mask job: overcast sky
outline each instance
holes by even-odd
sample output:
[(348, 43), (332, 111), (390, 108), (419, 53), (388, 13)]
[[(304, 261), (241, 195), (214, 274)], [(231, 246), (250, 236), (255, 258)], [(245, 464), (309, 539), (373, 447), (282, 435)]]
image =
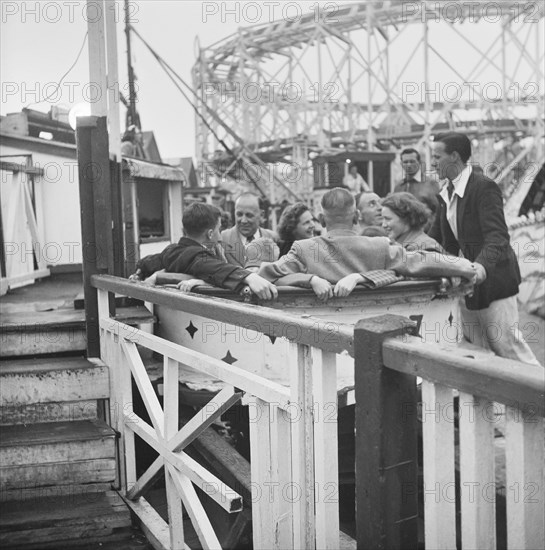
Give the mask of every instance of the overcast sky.
[[(1, 115), (19, 111), (26, 106), (45, 111), (53, 104), (73, 105), (84, 100), (84, 95), (90, 93), (83, 88), (88, 79), (88, 48), (87, 43), (79, 60), (61, 86), (62, 97), (56, 95), (54, 85), (75, 61), (87, 30), (84, 2), (62, 0), (58, 2), (12, 1), (1, 1), (2, 23), (0, 58), (2, 89)], [(191, 69), (195, 60), (196, 36), (205, 47), (236, 31), (243, 21), (236, 22), (234, 16), (214, 14), (217, 2), (202, 2), (150, 0), (135, 2), (130, 0), (131, 22), (153, 47), (186, 81), (191, 82)], [(192, 110), (138, 38), (133, 37), (133, 61), (138, 81), (138, 108), (144, 130), (153, 130), (163, 157), (194, 156), (194, 122)], [(114, 7), (120, 19), (118, 34), (119, 70), (120, 90), (127, 90), (126, 43), (122, 22), (122, 1)], [(53, 93), (50, 101), (39, 101)]]
[[(2, 88), (1, 114), (19, 111), (26, 106), (47, 112), (52, 104), (61, 104), (70, 107), (84, 100), (88, 79), (88, 47), (86, 43), (77, 63), (61, 84), (61, 95), (57, 94), (55, 85), (74, 62), (82, 45), (87, 28), (85, 2), (72, 0), (46, 1), (1, 1), (0, 65)], [(251, 23), (264, 23), (282, 17), (276, 2), (266, 2), (261, 12), (245, 10), (243, 2), (198, 2), (174, 0), (130, 0), (131, 22), (153, 47), (187, 82), (191, 83), (191, 70), (196, 58), (196, 38), (204, 46), (209, 46)], [(194, 112), (139, 40), (133, 37), (133, 61), (137, 78), (138, 104), (143, 130), (154, 130), (162, 157), (195, 156), (194, 143)], [(432, 31), (438, 34), (434, 44), (446, 46), (445, 55), (454, 54), (473, 62), (477, 56), (470, 46), (443, 34), (445, 27), (433, 26)], [(122, 91), (127, 90), (126, 45), (123, 29), (123, 2), (115, 2), (113, 8), (118, 20), (119, 83)], [(478, 31), (480, 36), (493, 33), (498, 22), (480, 22)], [(316, 2), (292, 2), (302, 14), (311, 12)], [(421, 35), (423, 26), (416, 25), (410, 29), (416, 42)], [(400, 56), (391, 56), (391, 71), (399, 70)], [(457, 27), (475, 32), (475, 25), (465, 23)], [(413, 40), (409, 39), (400, 44), (406, 51)], [(537, 50), (530, 42), (530, 55)], [(514, 48), (507, 55), (519, 55)], [(53, 96), (49, 101), (43, 101), (49, 94)]]

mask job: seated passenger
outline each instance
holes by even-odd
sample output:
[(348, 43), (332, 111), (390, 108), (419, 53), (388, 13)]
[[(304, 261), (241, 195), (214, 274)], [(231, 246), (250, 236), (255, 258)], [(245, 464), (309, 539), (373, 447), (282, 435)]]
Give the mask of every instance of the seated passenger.
[(424, 231), (432, 216), (431, 211), (420, 201), (410, 193), (406, 192), (399, 192), (390, 195), (382, 200), (382, 214), (383, 220), (382, 225), (392, 240), (402, 245), (408, 250), (424, 250), (445, 253), (441, 245), (434, 239), (428, 236)]
[[(376, 193), (368, 191), (362, 193), (356, 197), (356, 203), (359, 214), (358, 225), (358, 232), (361, 236), (365, 230), (369, 228), (381, 227), (382, 221), (382, 207), (380, 202), (380, 198)], [(377, 236), (376, 234), (368, 235), (369, 236)]]
[(302, 202), (298, 202), (285, 208), (281, 216), (277, 229), (279, 237), (279, 257), (286, 255), (291, 248), (294, 241), (299, 240), (306, 239), (314, 236), (314, 218), (307, 205)]
[(166, 247), (161, 253), (148, 256), (138, 262), (136, 275), (130, 276), (132, 280), (145, 279), (157, 271), (163, 269), (169, 272), (183, 273), (193, 275), (196, 279), (180, 283), (180, 289), (189, 291), (196, 283), (203, 282), (219, 287), (237, 291), (241, 290), (246, 285), (261, 299), (267, 300), (277, 297), (277, 290), (272, 284), (256, 274), (246, 269), (228, 263), (223, 256), (223, 252), (217, 250), (220, 235), (221, 211), (216, 207), (202, 203), (193, 203), (184, 210), (182, 223), (184, 230), (184, 235), (177, 244), (172, 244)]
[(261, 261), (271, 260), (272, 258), (263, 258), (258, 254), (263, 252), (260, 246), (248, 248), (253, 241), (265, 239), (267, 243), (277, 240), (277, 235), (272, 231), (260, 227), (264, 217), (264, 211), (262, 202), (258, 196), (253, 193), (247, 192), (240, 195), (235, 203), (235, 226), (221, 232), (221, 243), (224, 249), (226, 259), (230, 264), (245, 268), (258, 267)]
[(385, 237), (362, 237), (352, 228), (358, 218), (354, 197), (349, 191), (336, 187), (324, 194), (321, 203), (323, 212), (321, 216), (327, 230), (327, 236), (296, 241), (287, 255), (272, 263), (263, 263), (258, 273), (266, 279), (278, 285), (293, 285), (313, 289), (318, 298), (325, 300), (333, 296), (348, 296), (357, 284), (365, 282), (364, 273), (375, 270), (394, 270), (397, 274), (415, 277), (461, 277), (472, 283), (476, 274), (471, 262), (463, 258), (447, 257), (440, 254), (422, 251), (411, 252), (404, 249), (401, 245), (393, 244)]

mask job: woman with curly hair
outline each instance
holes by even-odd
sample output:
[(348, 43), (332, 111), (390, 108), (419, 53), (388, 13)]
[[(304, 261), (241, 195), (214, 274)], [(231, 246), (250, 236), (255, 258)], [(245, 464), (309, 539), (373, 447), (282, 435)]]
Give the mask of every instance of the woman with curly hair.
[(382, 213), (383, 219), (382, 226), (387, 233), (391, 240), (396, 241), (408, 250), (418, 250), (435, 251), (443, 253), (445, 252), (439, 243), (425, 233), (424, 230), (431, 216), (431, 211), (421, 202), (408, 192), (400, 192), (389, 195), (382, 200)]
[(314, 222), (314, 218), (307, 205), (301, 202), (298, 202), (285, 208), (281, 216), (277, 229), (278, 234), (280, 239), (278, 244), (280, 249), (279, 257), (284, 256), (291, 248), (295, 241), (309, 238), (313, 236), (315, 227)]

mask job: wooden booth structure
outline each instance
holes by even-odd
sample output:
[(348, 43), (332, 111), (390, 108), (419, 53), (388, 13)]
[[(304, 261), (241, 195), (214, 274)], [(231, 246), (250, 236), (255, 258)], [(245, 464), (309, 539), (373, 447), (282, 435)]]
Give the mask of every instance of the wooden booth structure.
[(368, 151), (348, 151), (328, 155), (324, 154), (313, 158), (314, 186), (315, 190), (343, 185), (343, 179), (348, 172), (348, 168), (354, 165), (358, 167), (358, 172), (366, 182), (371, 181), (369, 174), (372, 169), (373, 175), (373, 190), (382, 198), (393, 190), (392, 180), (391, 165), (396, 156), (394, 152)]
[[(10, 288), (31, 283), (52, 273), (81, 272), (83, 247), (81, 235), (80, 194), (75, 133), (68, 123), (68, 113), (54, 107), (48, 114), (28, 109), (3, 117), (0, 128), (0, 189), (2, 198), (0, 213), (1, 277), (3, 295)], [(182, 188), (187, 186), (187, 178), (183, 169), (141, 158), (123, 156), (120, 168), (115, 161), (109, 161), (110, 178), (120, 198), (120, 242), (115, 244), (119, 274), (125, 274), (125, 269), (132, 270), (140, 257), (154, 252), (179, 239), (182, 233)], [(89, 165), (87, 179), (91, 182), (99, 179), (93, 165)], [(59, 206), (64, 214), (59, 217)]]

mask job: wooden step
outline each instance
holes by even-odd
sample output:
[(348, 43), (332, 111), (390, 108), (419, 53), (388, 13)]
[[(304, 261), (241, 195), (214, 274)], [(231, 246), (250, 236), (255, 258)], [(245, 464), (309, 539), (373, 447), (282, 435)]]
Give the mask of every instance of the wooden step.
[(56, 422), (2, 427), (0, 443), (0, 490), (7, 493), (1, 497), (5, 500), (9, 495), (16, 495), (19, 489), (64, 485), (102, 483), (114, 482), (116, 473), (115, 450), (115, 431), (100, 420), (86, 421)]
[[(65, 308), (48, 311), (22, 311), (18, 312), (8, 311), (2, 314), (2, 322), (0, 326), (0, 340), (2, 344), (0, 351), (0, 357), (23, 356), (49, 354), (65, 352), (81, 352), (86, 351), (85, 311)], [(131, 325), (154, 323), (156, 318), (143, 306), (132, 306), (117, 309), (115, 318), (124, 323)]]
[(20, 502), (12, 502), (0, 505), (0, 547), (4, 549), (50, 549), (79, 547), (88, 548), (149, 548), (142, 536), (135, 537), (135, 531), (131, 526), (129, 510), (115, 491), (92, 492), (53, 498), (44, 497)]
[(95, 419), (97, 415), (97, 400), (109, 398), (109, 368), (99, 360), (89, 360), (82, 358), (66, 358), (52, 358), (5, 360), (0, 363), (0, 425), (27, 424), (71, 420)]

